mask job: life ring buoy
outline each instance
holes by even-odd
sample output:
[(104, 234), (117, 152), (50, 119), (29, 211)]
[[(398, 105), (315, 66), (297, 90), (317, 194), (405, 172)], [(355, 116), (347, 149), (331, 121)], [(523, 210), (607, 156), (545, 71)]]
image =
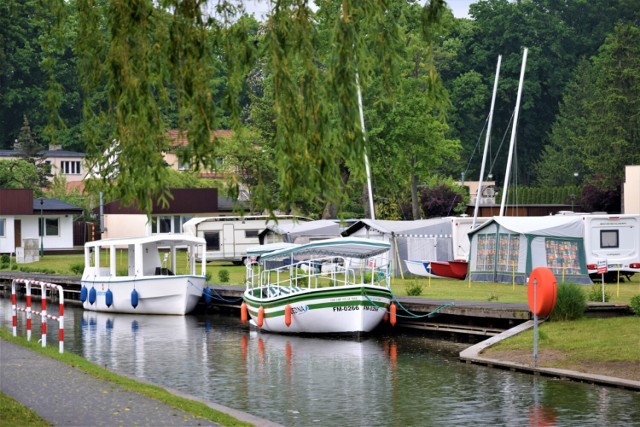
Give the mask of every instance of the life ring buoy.
[[(532, 271), (528, 281), (528, 304), (531, 312), (538, 316), (545, 317), (551, 314), (555, 306), (557, 298), (557, 282), (554, 274), (548, 267), (537, 267)], [(534, 289), (536, 293), (534, 299)]]

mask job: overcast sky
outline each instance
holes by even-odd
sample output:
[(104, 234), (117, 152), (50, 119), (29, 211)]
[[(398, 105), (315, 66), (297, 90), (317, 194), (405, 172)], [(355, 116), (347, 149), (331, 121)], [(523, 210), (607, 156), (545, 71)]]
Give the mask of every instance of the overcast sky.
[[(479, 1), (477, 0), (445, 0), (450, 8), (451, 8), (455, 17), (459, 18), (468, 17), (468, 8), (470, 4)], [(253, 11), (258, 19), (260, 19), (262, 14), (266, 13), (269, 9), (269, 0), (245, 0), (244, 4), (247, 11)]]

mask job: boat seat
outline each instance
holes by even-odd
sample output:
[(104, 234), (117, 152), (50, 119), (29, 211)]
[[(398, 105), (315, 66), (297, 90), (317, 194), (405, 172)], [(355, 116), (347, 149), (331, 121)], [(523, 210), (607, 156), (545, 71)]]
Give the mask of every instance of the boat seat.
[(161, 267), (156, 267), (155, 270), (155, 275), (158, 275), (171, 276), (175, 275), (170, 269)]

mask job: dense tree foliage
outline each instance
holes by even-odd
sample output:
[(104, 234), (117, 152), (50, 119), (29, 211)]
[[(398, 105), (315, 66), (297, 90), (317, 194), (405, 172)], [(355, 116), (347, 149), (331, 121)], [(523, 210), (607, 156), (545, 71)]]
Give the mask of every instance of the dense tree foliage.
[(617, 189), (624, 180), (624, 165), (640, 163), (640, 82), (640, 27), (629, 24), (621, 24), (610, 34), (597, 55), (589, 61), (585, 60), (577, 70), (574, 81), (567, 86), (558, 117), (552, 128), (550, 144), (546, 146), (538, 168), (539, 182), (543, 184), (568, 184), (573, 180), (573, 171), (579, 172), (580, 177), (603, 191)]
[(0, 188), (29, 189), (35, 190), (39, 188), (39, 177), (35, 165), (23, 160), (0, 160)]
[[(638, 163), (638, 26), (640, 11), (637, 0), (480, 0), (470, 7), (471, 19), (455, 19), (443, 1), (319, 0), (280, 0), (272, 2), (272, 9), (263, 23), (244, 13), (244, 0), (197, 1), (165, 0), (7, 0), (0, 5), (0, 148), (11, 148), (20, 135), (25, 116), (43, 143), (85, 152), (102, 179), (88, 184), (88, 192), (105, 191), (109, 199), (120, 198), (149, 210), (154, 200), (168, 197), (167, 190), (175, 181), (164, 164), (161, 153), (168, 149), (167, 129), (182, 129), (190, 139), (181, 160), (196, 169), (220, 170), (220, 158), (231, 178), (225, 187), (228, 195), (249, 194), (253, 210), (301, 211), (314, 216), (334, 217), (345, 211), (361, 214), (366, 203), (364, 153), (371, 159), (376, 204), (386, 217), (421, 217), (419, 190), (436, 175), (475, 180), (478, 176), (497, 57), (503, 56), (487, 171), (502, 185), (523, 49), (529, 49), (517, 139), (515, 178), (519, 184), (576, 185), (574, 174), (605, 192), (619, 185), (624, 164)], [(235, 130), (233, 140), (214, 139), (210, 136), (219, 128)], [(362, 88), (365, 132), (361, 129), (356, 80)]]

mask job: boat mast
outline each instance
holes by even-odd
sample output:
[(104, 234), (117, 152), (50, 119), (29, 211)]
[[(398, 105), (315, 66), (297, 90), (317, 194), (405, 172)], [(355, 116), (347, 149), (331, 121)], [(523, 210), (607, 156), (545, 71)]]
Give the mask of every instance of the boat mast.
[(512, 127), (512, 132), (510, 142), (510, 147), (508, 156), (507, 167), (504, 180), (504, 186), (500, 211), (499, 216), (504, 216), (505, 207), (510, 177), (511, 166), (513, 155), (519, 111), (523, 82), (525, 72), (528, 48), (524, 48), (523, 59), (521, 69), (519, 85), (515, 109), (513, 126)]
[(364, 151), (365, 168), (367, 177), (368, 195), (371, 217), (372, 220), (375, 220), (375, 215), (373, 199), (371, 177), (369, 163), (366, 146), (366, 138), (365, 125), (363, 111), (363, 105), (358, 73), (356, 73), (356, 82), (358, 99), (360, 120), (361, 128), (363, 136), (363, 143), (365, 144)]
[(480, 196), (482, 189), (487, 154), (490, 141), (491, 128), (497, 90), (501, 61), (501, 54), (498, 58), (493, 91), (488, 121), (488, 124), (482, 161), (477, 194), (476, 196), (472, 229), (476, 228)]

